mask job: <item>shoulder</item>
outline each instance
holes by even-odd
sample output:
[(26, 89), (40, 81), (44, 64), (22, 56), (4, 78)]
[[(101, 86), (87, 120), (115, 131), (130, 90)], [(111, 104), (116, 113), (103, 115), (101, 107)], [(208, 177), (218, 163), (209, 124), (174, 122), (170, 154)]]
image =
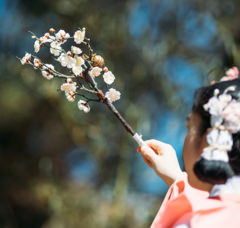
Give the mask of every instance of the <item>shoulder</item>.
[(174, 182), (172, 186), (169, 189), (159, 210), (153, 222), (151, 227), (153, 228), (158, 227), (168, 227), (176, 221), (185, 214), (188, 213), (192, 212), (202, 199), (206, 199), (209, 195), (209, 193), (204, 191), (198, 190), (190, 186), (187, 180), (187, 175), (185, 172), (184, 174), (181, 178)]
[[(209, 193), (205, 191), (199, 190), (190, 186), (190, 185), (188, 182), (188, 177), (186, 172), (183, 172), (183, 174), (181, 178), (175, 181), (169, 189), (167, 193), (165, 199), (164, 197), (165, 204), (172, 200), (173, 200), (179, 197), (180, 196), (184, 195), (191, 199), (192, 195), (195, 199), (196, 196), (205, 198), (209, 196)], [(162, 205), (163, 208), (164, 204), (164, 202)]]
[[(223, 201), (219, 198), (217, 199), (210, 199), (206, 200), (204, 204), (202, 205), (203, 207), (198, 209), (198, 210), (190, 212), (185, 214), (173, 223), (171, 227), (177, 228), (182, 226), (183, 225), (187, 224), (188, 226), (189, 227), (194, 228), (211, 227), (226, 228), (224, 227), (239, 228), (240, 226), (240, 218), (239, 213), (240, 207), (240, 203), (232, 201)], [(213, 201), (217, 201), (217, 205), (216, 203), (214, 207), (212, 203)]]
[(192, 197), (188, 197), (183, 193), (176, 198), (169, 201), (166, 205), (163, 211), (160, 211), (157, 215), (151, 227), (153, 228), (180, 227), (184, 226), (194, 228), (211, 227), (226, 228), (224, 227), (239, 228), (240, 226), (240, 216), (238, 215), (240, 210), (240, 194), (230, 195), (224, 195), (217, 197), (212, 198), (206, 197), (195, 198), (194, 201)]

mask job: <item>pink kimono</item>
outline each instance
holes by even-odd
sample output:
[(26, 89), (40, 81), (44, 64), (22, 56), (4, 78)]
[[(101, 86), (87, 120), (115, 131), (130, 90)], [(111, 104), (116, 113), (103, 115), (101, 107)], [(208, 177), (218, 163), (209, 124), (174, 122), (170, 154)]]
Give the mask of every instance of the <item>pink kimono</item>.
[(177, 227), (206, 228), (240, 228), (240, 194), (235, 193), (233, 194), (221, 194), (215, 197), (209, 197), (209, 193), (204, 191), (198, 190), (190, 186), (187, 180), (187, 174), (181, 179), (176, 181), (170, 188), (150, 228), (173, 228)]

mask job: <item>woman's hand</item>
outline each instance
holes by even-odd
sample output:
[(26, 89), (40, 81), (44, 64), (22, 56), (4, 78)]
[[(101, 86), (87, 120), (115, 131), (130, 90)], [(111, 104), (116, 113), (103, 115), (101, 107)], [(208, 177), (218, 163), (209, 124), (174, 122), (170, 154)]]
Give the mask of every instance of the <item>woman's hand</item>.
[(152, 139), (150, 140), (143, 141), (149, 146), (142, 146), (137, 148), (137, 152), (141, 152), (144, 160), (150, 167), (154, 169), (154, 170), (160, 178), (162, 178), (165, 183), (169, 186), (176, 180), (184, 174), (180, 168), (180, 166), (174, 149), (171, 145)]

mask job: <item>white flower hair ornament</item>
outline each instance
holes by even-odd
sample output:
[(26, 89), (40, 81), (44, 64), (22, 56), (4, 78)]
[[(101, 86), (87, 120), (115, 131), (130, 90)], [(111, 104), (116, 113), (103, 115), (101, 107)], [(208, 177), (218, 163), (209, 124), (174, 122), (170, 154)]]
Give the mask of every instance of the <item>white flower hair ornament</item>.
[[(50, 31), (39, 37), (32, 33), (32, 38), (35, 39), (34, 46), (34, 52), (37, 53), (44, 47), (49, 48), (49, 52), (53, 55), (54, 59), (58, 62), (61, 67), (65, 68), (66, 74), (59, 71), (51, 64), (45, 63), (36, 56), (29, 53), (26, 53), (24, 57), (19, 59), (21, 63), (31, 65), (36, 70), (40, 70), (44, 78), (51, 80), (55, 78), (64, 79), (64, 81), (60, 87), (60, 90), (64, 92), (66, 97), (69, 102), (74, 102), (77, 96), (81, 97), (78, 101), (77, 106), (80, 110), (86, 113), (90, 112), (90, 107), (89, 102), (100, 102), (106, 105), (110, 111), (114, 114), (139, 145), (145, 144), (140, 135), (134, 131), (124, 118), (120, 114), (112, 103), (120, 99), (121, 93), (113, 88), (108, 89), (108, 85), (112, 85), (115, 80), (115, 76), (105, 65), (103, 57), (93, 52), (93, 50), (90, 44), (90, 39), (86, 37), (86, 28), (78, 29), (72, 36), (61, 29), (57, 32), (52, 27), (48, 30)], [(104, 82), (107, 89), (105, 93), (99, 88), (96, 80), (102, 79)], [(67, 42), (73, 42), (70, 50), (66, 51), (63, 46)], [(86, 49), (87, 53), (83, 53)]]
[[(234, 99), (228, 92), (235, 91), (236, 87), (234, 86), (229, 86), (221, 95), (219, 90), (217, 89), (214, 90), (214, 94), (203, 107), (210, 115), (211, 126), (211, 130), (207, 135), (207, 141), (209, 146), (205, 147), (201, 156), (203, 158), (209, 160), (216, 160), (221, 161), (228, 162), (229, 160), (228, 152), (232, 150), (233, 142), (232, 134), (234, 134), (240, 131), (240, 99)], [(232, 80), (238, 78), (238, 70), (235, 66), (226, 72), (228, 76), (224, 76), (221, 80), (222, 81)]]

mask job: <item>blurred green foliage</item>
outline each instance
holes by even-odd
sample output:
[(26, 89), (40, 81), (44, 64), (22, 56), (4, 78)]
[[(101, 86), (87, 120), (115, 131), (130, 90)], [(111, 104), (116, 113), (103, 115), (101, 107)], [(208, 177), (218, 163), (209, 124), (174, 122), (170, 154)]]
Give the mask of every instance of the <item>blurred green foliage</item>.
[[(33, 43), (28, 29), (40, 36), (51, 27), (63, 29), (72, 34), (78, 27), (87, 27), (87, 36), (91, 38), (94, 50), (105, 58), (105, 63), (116, 76), (115, 88), (122, 92), (122, 99), (115, 105), (132, 126), (146, 138), (153, 138), (156, 131), (156, 122), (168, 109), (183, 115), (190, 111), (192, 92), (191, 88), (196, 87), (222, 76), (226, 67), (239, 64), (240, 29), (238, 25), (240, 3), (236, 0), (222, 2), (218, 0), (206, 1), (197, 0), (193, 1), (119, 0), (52, 0), (12, 0), (1, 2), (2, 6), (0, 17), (2, 26), (0, 40), (1, 53), (0, 78), (0, 131), (1, 138), (0, 151), (0, 227), (9, 228), (58, 228), (95, 227), (104, 228), (149, 227), (161, 202), (161, 198), (138, 188), (134, 164), (139, 157), (136, 153), (136, 145), (113, 115), (101, 104), (90, 103), (92, 111), (86, 115), (78, 110), (76, 104), (69, 103), (58, 90), (61, 81), (47, 81), (37, 72), (27, 66), (22, 67), (15, 56), (23, 56), (25, 51), (31, 52)], [(73, 170), (86, 163), (82, 176), (73, 178)], [(53, 61), (48, 54), (43, 52), (41, 57), (49, 63)], [(191, 71), (181, 71), (184, 62)], [(176, 77), (177, 73), (184, 75), (183, 79)], [(197, 72), (195, 79), (191, 72)], [(173, 126), (169, 131), (175, 131)]]

